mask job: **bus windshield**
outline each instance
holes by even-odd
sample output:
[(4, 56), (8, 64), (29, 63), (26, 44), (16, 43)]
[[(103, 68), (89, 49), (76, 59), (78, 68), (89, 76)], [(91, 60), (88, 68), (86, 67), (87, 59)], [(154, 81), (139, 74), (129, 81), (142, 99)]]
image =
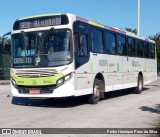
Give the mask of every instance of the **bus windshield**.
[(18, 68), (33, 67), (37, 67), (58, 66), (68, 64), (72, 61), (72, 52), (71, 35), (71, 31), (67, 29), (53, 29), (51, 30), (35, 32), (26, 32), (11, 35), (12, 43), (12, 67)]

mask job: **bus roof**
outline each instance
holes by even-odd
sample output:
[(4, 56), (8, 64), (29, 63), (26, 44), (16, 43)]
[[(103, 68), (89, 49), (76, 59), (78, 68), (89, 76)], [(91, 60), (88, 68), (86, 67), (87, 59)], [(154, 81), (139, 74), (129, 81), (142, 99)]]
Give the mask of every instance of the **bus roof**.
[(123, 30), (117, 27), (110, 27), (96, 22), (82, 18), (78, 16), (76, 16), (76, 20), (84, 22), (98, 27), (106, 29), (111, 31), (120, 33), (128, 36), (138, 38), (143, 40), (146, 41), (155, 43), (156, 42), (148, 38), (143, 38), (145, 37), (138, 36), (135, 34), (131, 32), (129, 32), (125, 30)]
[(25, 17), (17, 19), (20, 20), (30, 19), (33, 18), (44, 17), (57, 15), (61, 15), (61, 13), (52, 13), (48, 14), (42, 14), (30, 16)]
[(43, 14), (30, 16), (26, 17), (20, 18), (17, 20), (22, 20), (36, 18), (40, 17), (44, 17), (58, 15), (64, 15), (71, 16), (75, 16), (77, 21), (79, 21), (95, 26), (105, 29), (115, 32), (125, 35), (141, 39), (145, 41), (156, 43), (154, 41), (148, 38), (143, 38), (145, 37), (138, 36), (135, 34), (131, 32), (125, 31), (127, 30), (120, 29), (116, 27), (110, 27), (96, 22), (91, 20), (88, 20), (84, 18), (74, 15), (76, 14), (66, 13), (51, 13), (49, 14)]

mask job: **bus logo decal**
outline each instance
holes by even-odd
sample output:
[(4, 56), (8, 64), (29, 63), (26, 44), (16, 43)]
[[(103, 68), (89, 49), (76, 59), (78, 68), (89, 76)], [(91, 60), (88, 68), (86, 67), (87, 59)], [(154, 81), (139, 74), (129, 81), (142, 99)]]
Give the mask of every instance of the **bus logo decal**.
[(34, 80), (32, 81), (33, 85), (36, 85), (38, 83), (36, 82), (38, 81)]

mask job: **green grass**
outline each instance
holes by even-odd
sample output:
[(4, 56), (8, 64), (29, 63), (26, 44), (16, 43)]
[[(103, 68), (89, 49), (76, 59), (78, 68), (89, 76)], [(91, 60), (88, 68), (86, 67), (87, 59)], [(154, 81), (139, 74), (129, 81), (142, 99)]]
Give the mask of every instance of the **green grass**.
[(159, 121), (155, 128), (158, 132), (157, 137), (160, 137), (160, 119)]

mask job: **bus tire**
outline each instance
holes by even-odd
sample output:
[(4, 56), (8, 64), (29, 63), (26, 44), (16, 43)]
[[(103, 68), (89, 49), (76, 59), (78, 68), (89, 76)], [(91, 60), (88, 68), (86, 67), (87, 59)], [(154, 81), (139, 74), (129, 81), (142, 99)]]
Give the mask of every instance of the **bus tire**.
[(137, 94), (141, 94), (143, 90), (143, 78), (140, 74), (138, 77), (137, 86), (135, 89), (134, 93)]
[(102, 91), (103, 89), (104, 84), (103, 81), (96, 78), (95, 78), (93, 86), (93, 92), (90, 96), (88, 102), (91, 104), (97, 104), (99, 101), (101, 96), (101, 92), (104, 92)]

